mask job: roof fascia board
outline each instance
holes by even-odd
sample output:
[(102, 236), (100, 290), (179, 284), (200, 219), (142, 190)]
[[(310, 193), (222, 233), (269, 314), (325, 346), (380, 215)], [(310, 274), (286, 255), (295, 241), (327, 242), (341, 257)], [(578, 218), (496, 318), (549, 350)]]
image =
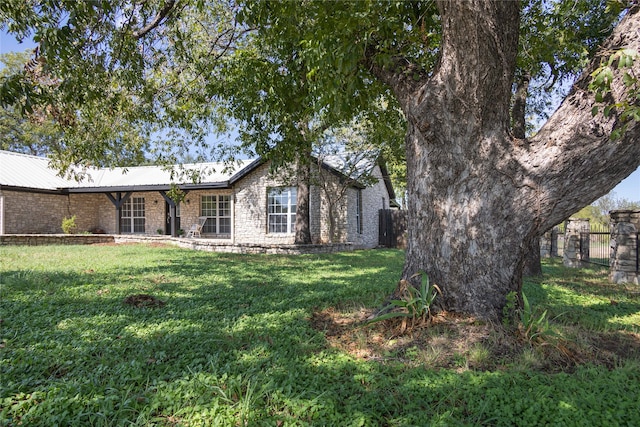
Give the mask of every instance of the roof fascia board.
[[(171, 185), (142, 185), (138, 186), (122, 186), (73, 188), (65, 189), (70, 193), (94, 193), (117, 192), (139, 192), (162, 191), (167, 191), (171, 189)], [(223, 182), (195, 184), (178, 184), (177, 187), (183, 190), (190, 190), (223, 189), (230, 188), (229, 180)]]
[[(350, 177), (323, 161), (321, 161), (321, 167), (327, 171), (333, 174), (343, 182), (349, 182), (349, 185), (356, 188), (363, 189), (367, 187), (356, 179)], [(317, 162), (320, 160), (314, 156), (311, 157)]]
[(228, 181), (230, 185), (234, 184), (267, 161), (264, 158), (260, 157), (239, 171), (234, 175)]
[(0, 190), (5, 191), (27, 192), (29, 193), (52, 194), (62, 195), (66, 195), (69, 193), (67, 189), (62, 188), (58, 189), (41, 189), (30, 187), (14, 186), (0, 185)]

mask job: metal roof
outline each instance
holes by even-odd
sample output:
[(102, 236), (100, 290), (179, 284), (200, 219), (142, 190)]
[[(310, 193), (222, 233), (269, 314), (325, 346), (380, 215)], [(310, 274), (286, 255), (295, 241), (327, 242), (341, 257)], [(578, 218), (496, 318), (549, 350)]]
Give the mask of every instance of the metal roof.
[[(184, 189), (205, 189), (228, 188), (263, 163), (263, 159), (242, 160), (229, 164), (221, 162), (178, 165), (169, 168), (161, 166), (141, 166), (124, 168), (120, 167), (111, 169), (101, 168), (87, 169), (85, 178), (81, 182), (59, 176), (58, 171), (51, 167), (47, 158), (0, 150), (0, 187), (45, 192), (74, 193), (90, 193), (140, 191), (159, 191), (168, 190), (173, 183)], [(376, 164), (373, 160), (365, 158), (359, 159), (355, 167), (349, 165), (354, 159), (347, 159), (344, 154), (324, 157), (322, 163), (330, 170), (343, 176), (353, 176), (353, 186), (365, 187), (357, 181), (361, 173), (372, 168)], [(384, 181), (390, 194), (394, 194), (387, 175)], [(197, 180), (192, 180), (192, 173), (199, 175)]]
[(45, 190), (55, 190), (73, 185), (74, 182), (61, 177), (57, 175), (56, 171), (49, 167), (49, 160), (45, 158), (0, 150), (0, 186), (5, 186), (29, 188)]
[[(59, 176), (57, 171), (50, 166), (48, 159), (24, 154), (0, 150), (0, 186), (23, 188), (38, 190), (59, 190), (73, 192), (134, 191), (161, 190), (169, 188), (172, 183), (185, 188), (222, 188), (227, 187), (259, 164), (260, 160), (245, 160), (237, 161), (232, 164), (218, 163), (209, 163), (187, 164), (170, 168), (159, 166), (146, 166), (106, 169), (90, 169), (86, 171), (86, 178), (79, 182)], [(198, 180), (192, 179), (193, 173), (197, 174)]]

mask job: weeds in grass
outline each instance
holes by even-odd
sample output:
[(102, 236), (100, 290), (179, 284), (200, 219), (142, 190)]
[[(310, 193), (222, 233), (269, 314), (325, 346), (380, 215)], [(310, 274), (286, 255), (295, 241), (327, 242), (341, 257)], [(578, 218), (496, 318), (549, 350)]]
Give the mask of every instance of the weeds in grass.
[(469, 351), (467, 356), (469, 363), (474, 366), (482, 366), (486, 365), (489, 361), (491, 356), (489, 349), (480, 343), (476, 343), (478, 344), (473, 345)]

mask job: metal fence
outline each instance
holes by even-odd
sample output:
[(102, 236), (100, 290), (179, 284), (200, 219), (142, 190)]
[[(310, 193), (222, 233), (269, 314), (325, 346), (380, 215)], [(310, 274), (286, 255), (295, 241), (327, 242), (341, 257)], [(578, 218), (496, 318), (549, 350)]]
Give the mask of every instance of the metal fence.
[(580, 252), (582, 261), (592, 264), (602, 265), (609, 268), (609, 259), (611, 248), (611, 231), (608, 230), (608, 227), (600, 226), (591, 226), (589, 230), (583, 231), (580, 235)]
[(580, 233), (580, 247), (581, 261), (589, 263), (609, 267), (610, 265), (610, 241), (611, 233), (607, 226), (591, 226), (589, 230), (586, 230)]
[[(591, 226), (580, 233), (580, 258), (583, 262), (600, 265), (608, 267), (610, 264), (610, 241), (611, 233), (606, 226)], [(562, 223), (552, 229), (551, 234), (551, 256), (563, 257), (564, 253), (565, 237), (565, 232), (566, 224)]]

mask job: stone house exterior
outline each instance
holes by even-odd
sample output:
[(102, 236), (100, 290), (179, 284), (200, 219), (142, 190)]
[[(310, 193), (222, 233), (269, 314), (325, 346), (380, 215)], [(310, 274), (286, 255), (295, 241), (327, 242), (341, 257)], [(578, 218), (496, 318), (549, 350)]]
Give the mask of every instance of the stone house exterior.
[[(260, 159), (239, 161), (231, 171), (219, 163), (184, 165), (184, 169), (197, 170), (200, 174), (200, 182), (173, 182), (171, 172), (155, 166), (89, 170), (85, 180), (78, 182), (59, 177), (44, 158), (0, 150), (0, 234), (40, 234), (61, 233), (62, 220), (75, 215), (76, 232), (153, 235), (164, 234), (179, 236), (181, 230), (186, 230), (206, 217), (202, 238), (226, 244), (293, 244), (296, 206), (296, 184), (270, 172), (269, 162)], [(324, 163), (312, 180), (310, 191), (310, 226), (313, 243), (350, 243), (357, 248), (370, 248), (378, 245), (378, 211), (393, 206), (394, 193), (381, 165), (373, 165), (367, 185), (344, 175), (336, 168)], [(179, 204), (169, 197), (173, 188), (178, 188), (185, 194)]]

